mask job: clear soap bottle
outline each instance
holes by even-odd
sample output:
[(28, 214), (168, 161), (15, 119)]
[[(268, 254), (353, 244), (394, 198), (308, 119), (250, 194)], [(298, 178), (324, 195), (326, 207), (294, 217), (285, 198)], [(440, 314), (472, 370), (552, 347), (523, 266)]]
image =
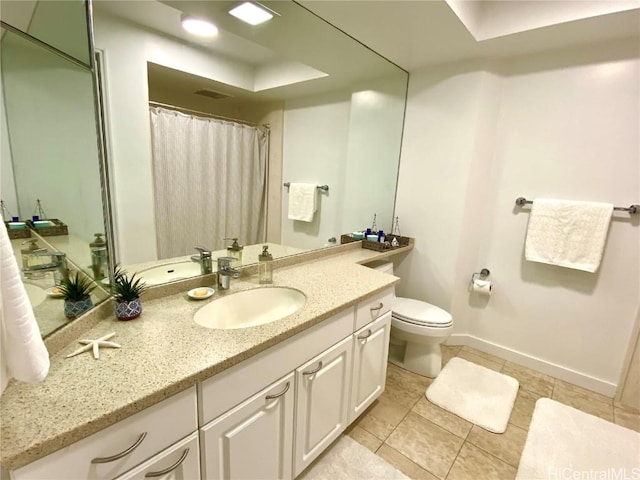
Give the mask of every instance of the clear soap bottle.
[(225, 240), (232, 240), (232, 244), (227, 247), (227, 256), (236, 259), (229, 265), (233, 268), (236, 268), (242, 266), (243, 246), (238, 243), (238, 238), (225, 238)]
[[(47, 249), (39, 246), (36, 239), (31, 239), (22, 243), (28, 247), (21, 249), (21, 253), (23, 269), (26, 270), (49, 262), (46, 257), (41, 255), (47, 252)], [(44, 277), (44, 272), (39, 271), (25, 271), (25, 277), (35, 279)]]
[(94, 233), (95, 237), (94, 241), (90, 243), (91, 262), (91, 266), (94, 275), (94, 279), (101, 280), (108, 275), (108, 263), (107, 244), (102, 238), (103, 233)]
[(258, 256), (259, 274), (259, 284), (271, 284), (273, 281), (273, 266), (272, 264), (273, 260), (273, 256), (269, 253), (267, 245), (264, 245), (262, 253)]

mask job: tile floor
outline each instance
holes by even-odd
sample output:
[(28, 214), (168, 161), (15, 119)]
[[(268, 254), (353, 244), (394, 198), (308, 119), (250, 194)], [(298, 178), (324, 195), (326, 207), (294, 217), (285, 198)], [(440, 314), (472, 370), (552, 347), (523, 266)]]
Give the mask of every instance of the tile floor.
[(442, 479), (451, 480), (505, 480), (514, 478), (527, 434), (535, 403), (539, 397), (547, 397), (640, 432), (640, 412), (614, 403), (612, 399), (469, 347), (443, 346), (443, 366), (450, 358), (457, 356), (514, 377), (521, 383), (506, 433), (493, 434), (427, 401), (424, 394), (432, 380), (410, 372), (391, 364), (388, 367), (386, 389), (379, 399), (348, 429), (347, 434), (413, 479), (426, 480)]

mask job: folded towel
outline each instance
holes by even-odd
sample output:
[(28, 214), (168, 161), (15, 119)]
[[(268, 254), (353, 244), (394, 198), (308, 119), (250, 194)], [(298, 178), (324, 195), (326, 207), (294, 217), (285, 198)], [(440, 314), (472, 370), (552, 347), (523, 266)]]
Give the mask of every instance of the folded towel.
[(603, 252), (613, 208), (612, 204), (605, 203), (543, 199), (537, 199), (533, 201), (528, 225), (525, 249), (525, 256), (527, 260), (555, 265), (592, 272), (597, 271), (602, 257)]
[(291, 183), (289, 187), (289, 199), (288, 218), (291, 220), (295, 220), (307, 222), (312, 222), (315, 213), (317, 209), (317, 188), (315, 184)]
[(10, 376), (18, 380), (31, 383), (42, 381), (47, 375), (50, 364), (48, 352), (43, 341), (22, 281), (10, 241), (4, 224), (0, 229), (0, 369), (0, 391), (3, 391)]

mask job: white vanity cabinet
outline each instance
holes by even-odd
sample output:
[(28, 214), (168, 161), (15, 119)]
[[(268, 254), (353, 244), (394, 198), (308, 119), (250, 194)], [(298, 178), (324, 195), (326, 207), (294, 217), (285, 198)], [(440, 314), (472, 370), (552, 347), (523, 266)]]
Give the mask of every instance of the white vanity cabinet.
[(11, 480), (69, 479), (110, 480), (128, 471), (197, 430), (196, 387), (192, 387), (109, 427), (10, 473)]
[(351, 336), (307, 362), (296, 370), (296, 388), (295, 469), (296, 476), (314, 460), (347, 426), (351, 377), (352, 338)]
[(390, 330), (391, 318), (391, 312), (387, 312), (380, 317), (353, 334), (353, 373), (351, 385), (351, 396), (348, 423), (353, 422), (383, 392), (385, 387)]
[(200, 462), (198, 436), (197, 431), (163, 451), (123, 475), (113, 480), (147, 480), (151, 479), (166, 480), (200, 480)]
[(294, 375), (291, 373), (200, 429), (203, 460), (202, 479), (291, 479), (294, 411)]

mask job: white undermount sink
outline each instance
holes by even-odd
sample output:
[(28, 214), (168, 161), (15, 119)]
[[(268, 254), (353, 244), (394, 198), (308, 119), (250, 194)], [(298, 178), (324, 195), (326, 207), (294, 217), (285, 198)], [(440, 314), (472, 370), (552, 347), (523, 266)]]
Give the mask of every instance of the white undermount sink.
[(178, 280), (184, 279), (200, 275), (201, 271), (200, 265), (190, 260), (160, 265), (141, 270), (137, 273), (137, 277), (141, 278), (143, 282), (149, 285), (156, 285)]
[(207, 328), (218, 329), (235, 329), (252, 327), (280, 320), (298, 311), (306, 303), (306, 296), (301, 292), (294, 289), (282, 287), (263, 287), (236, 293), (217, 299), (198, 310), (193, 318), (196, 323)]
[(33, 309), (34, 308), (42, 303), (46, 298), (46, 291), (39, 286), (24, 282), (24, 286), (31, 305)]

